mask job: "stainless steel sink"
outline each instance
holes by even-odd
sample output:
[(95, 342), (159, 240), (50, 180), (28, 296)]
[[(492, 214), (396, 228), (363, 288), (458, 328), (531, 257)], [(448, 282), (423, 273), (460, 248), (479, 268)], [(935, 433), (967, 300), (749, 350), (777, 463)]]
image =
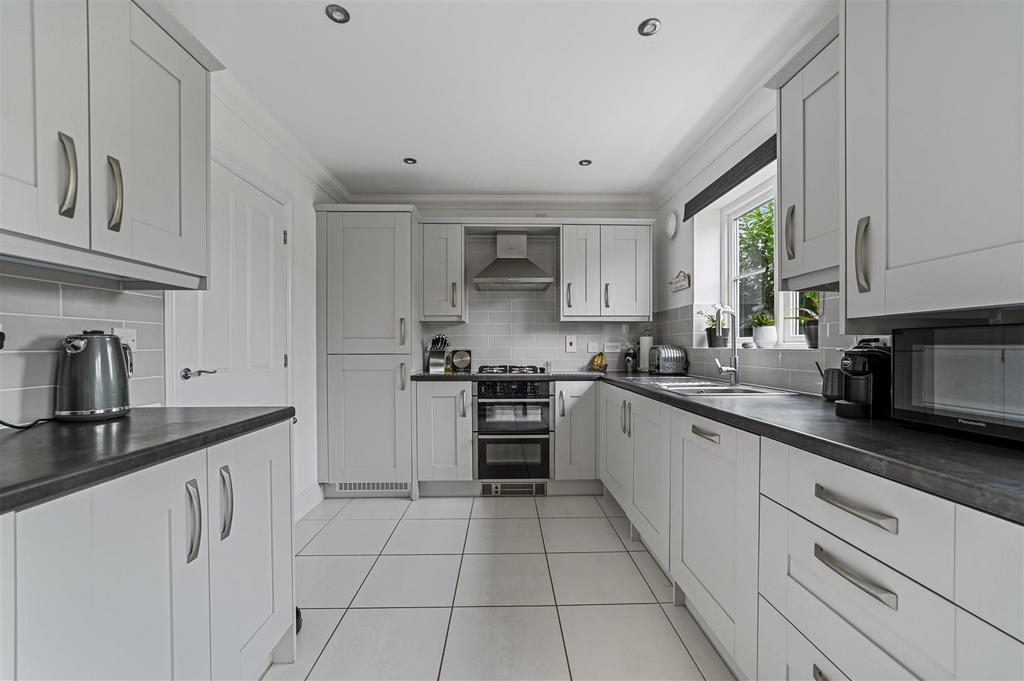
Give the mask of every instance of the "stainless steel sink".
[(796, 394), (788, 391), (745, 385), (734, 386), (723, 382), (710, 379), (687, 377), (660, 378), (656, 377), (639, 377), (634, 380), (640, 383), (665, 390), (677, 394), (690, 397), (756, 396), (782, 396)]

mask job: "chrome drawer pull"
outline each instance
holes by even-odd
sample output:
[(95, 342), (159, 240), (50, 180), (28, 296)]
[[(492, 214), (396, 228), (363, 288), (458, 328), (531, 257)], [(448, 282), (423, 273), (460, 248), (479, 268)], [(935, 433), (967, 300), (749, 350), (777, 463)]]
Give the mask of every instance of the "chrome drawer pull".
[(784, 241), (788, 259), (791, 260), (795, 258), (795, 247), (793, 241), (793, 227), (794, 215), (796, 206), (794, 204), (789, 206), (786, 212), (784, 232)]
[(814, 681), (828, 681), (828, 679), (825, 675), (816, 664), (812, 664), (812, 677)]
[(466, 399), (466, 390), (460, 390), (459, 397), (460, 395), (460, 413), (462, 418), (467, 418)]
[(870, 224), (870, 216), (866, 216), (859, 219), (856, 227), (855, 244), (855, 272), (858, 291), (861, 293), (869, 292), (871, 288), (866, 272), (865, 253), (865, 244), (866, 234)]
[(224, 540), (229, 537), (233, 526), (234, 505), (233, 482), (230, 469), (228, 465), (224, 465), (219, 469), (219, 473), (223, 490), (225, 495), (226, 507), (222, 521), (220, 539)]
[(190, 540), (187, 548), (186, 563), (191, 563), (198, 557), (202, 540), (202, 528), (203, 524), (201, 500), (197, 480), (193, 478), (186, 483), (185, 486), (189, 501), (192, 513), (192, 524)]
[(716, 433), (702, 429), (695, 425), (691, 425), (691, 433), (695, 435), (711, 442), (717, 445), (721, 443), (721, 436)]
[(626, 402), (623, 399), (620, 412), (620, 428), (623, 434), (626, 434), (625, 417)]
[(74, 138), (62, 132), (58, 132), (58, 137), (64, 152), (67, 169), (67, 184), (65, 194), (58, 211), (59, 216), (70, 218), (74, 217), (76, 208), (78, 185), (78, 167), (76, 146)]
[(858, 506), (826, 489), (820, 484), (815, 483), (814, 496), (828, 504), (893, 534), (897, 536), (899, 523), (898, 518)]
[(456, 309), (457, 305), (457, 282), (452, 282), (451, 287), (451, 307)]
[(606, 308), (610, 308), (610, 283), (605, 283), (604, 290), (604, 300)]
[(560, 415), (562, 418), (566, 418), (565, 401), (564, 390), (559, 390), (560, 411)]
[(567, 308), (573, 308), (572, 295), (572, 281), (567, 284)]
[(814, 543), (814, 554), (815, 558), (841, 577), (856, 587), (893, 610), (898, 610), (898, 594), (872, 583), (839, 563), (818, 544)]
[(633, 403), (629, 402), (627, 408), (627, 417), (626, 421), (627, 425), (627, 437), (632, 438), (632, 404)]
[(120, 162), (117, 158), (108, 155), (107, 160), (114, 181), (115, 195), (114, 202), (107, 227), (111, 231), (119, 232), (121, 230), (124, 205), (124, 186), (122, 170)]

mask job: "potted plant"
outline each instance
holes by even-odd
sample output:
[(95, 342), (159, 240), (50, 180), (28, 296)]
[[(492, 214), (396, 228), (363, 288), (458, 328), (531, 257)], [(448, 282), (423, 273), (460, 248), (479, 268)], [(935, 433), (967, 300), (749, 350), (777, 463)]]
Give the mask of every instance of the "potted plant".
[(711, 348), (725, 347), (727, 345), (728, 333), (723, 321), (723, 330), (721, 334), (718, 333), (716, 327), (716, 315), (712, 313), (701, 312), (700, 315), (705, 318), (706, 326), (705, 332), (706, 332), (708, 347)]
[(750, 322), (753, 327), (753, 340), (755, 345), (759, 348), (771, 348), (775, 346), (778, 340), (774, 315), (765, 311), (753, 314), (750, 318)]
[(820, 292), (815, 291), (799, 294), (806, 307), (799, 307), (799, 316), (787, 317), (787, 319), (795, 320), (804, 324), (803, 334), (809, 349), (817, 349), (819, 345), (820, 305)]

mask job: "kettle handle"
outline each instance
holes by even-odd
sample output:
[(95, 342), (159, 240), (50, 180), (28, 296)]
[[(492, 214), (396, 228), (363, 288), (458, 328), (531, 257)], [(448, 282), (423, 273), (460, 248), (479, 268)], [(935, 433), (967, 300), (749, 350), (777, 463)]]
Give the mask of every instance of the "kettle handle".
[(125, 359), (129, 378), (133, 377), (134, 369), (134, 361), (132, 351), (128, 344), (122, 343), (121, 346)]

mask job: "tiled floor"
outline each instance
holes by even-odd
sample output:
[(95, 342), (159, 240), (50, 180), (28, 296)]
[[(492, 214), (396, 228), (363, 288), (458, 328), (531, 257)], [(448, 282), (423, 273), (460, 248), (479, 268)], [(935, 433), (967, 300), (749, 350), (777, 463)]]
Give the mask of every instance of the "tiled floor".
[(265, 679), (682, 679), (732, 680), (727, 669), (685, 608), (672, 606), (672, 585), (640, 542), (631, 541), (625, 515), (612, 498), (579, 497), (423, 499), (415, 502), (392, 499), (326, 500), (294, 526), (297, 603), (303, 610), (304, 626), (298, 641), (298, 660), (292, 665), (273, 665)]

